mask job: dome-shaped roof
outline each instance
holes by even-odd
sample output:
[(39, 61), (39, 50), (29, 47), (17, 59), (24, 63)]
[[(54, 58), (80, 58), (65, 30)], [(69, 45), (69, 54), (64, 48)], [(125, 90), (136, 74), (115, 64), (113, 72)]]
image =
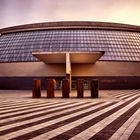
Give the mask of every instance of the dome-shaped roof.
[(100, 60), (124, 61), (140, 61), (140, 27), (138, 26), (129, 25), (112, 23), (94, 22), (52, 22), (50, 23), (42, 23), (25, 25), (6, 28), (0, 30), (1, 35), (0, 38), (0, 62), (6, 62), (29, 61), (38, 61), (33, 55), (32, 57), (32, 52), (37, 52), (35, 51), (42, 52), (88, 52), (101, 51), (105, 51), (104, 56)]

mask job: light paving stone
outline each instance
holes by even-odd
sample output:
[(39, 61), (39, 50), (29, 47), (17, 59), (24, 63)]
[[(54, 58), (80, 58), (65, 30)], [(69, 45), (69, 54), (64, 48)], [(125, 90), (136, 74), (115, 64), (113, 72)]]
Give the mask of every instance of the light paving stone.
[[(45, 126), (45, 127), (56, 123), (67, 119), (81, 114), (82, 113), (84, 113), (97, 108), (101, 106), (102, 105), (98, 105), (98, 106), (93, 107), (86, 110), (77, 112), (73, 114), (69, 115), (56, 119), (52, 121), (49, 121), (45, 123), (41, 124), (31, 127), (18, 131), (11, 133), (7, 135), (5, 135), (1, 137), (0, 138), (2, 139), (6, 137), (10, 137), (11, 138), (15, 137), (15, 134), (17, 136), (22, 135), (28, 132), (28, 133), (42, 128)], [(110, 103), (104, 103), (104, 105), (108, 104)]]
[[(130, 134), (133, 132), (133, 129), (128, 129), (128, 127), (134, 123), (134, 121), (140, 113), (140, 109), (138, 110), (124, 123), (114, 134), (115, 135), (113, 135), (108, 139), (111, 140), (117, 140), (122, 136), (125, 131), (126, 131), (127, 135), (128, 134), (126, 130), (129, 130)], [(136, 127), (136, 124), (135, 125)]]
[[(50, 106), (47, 107), (47, 106), (44, 106), (44, 107), (34, 108), (34, 109), (30, 109), (30, 111), (35, 111), (40, 109), (46, 109), (49, 108)], [(0, 117), (6, 117), (6, 116), (14, 115), (15, 113), (14, 112), (13, 113), (8, 113), (8, 114), (1, 115)], [(25, 111), (18, 111), (18, 112), (16, 112), (16, 115), (20, 114), (20, 113), (25, 113), (28, 112), (29, 110), (25, 110)], [(58, 106), (58, 104), (51, 105), (51, 103), (50, 104), (52, 108), (54, 106), (55, 107), (55, 106)], [(66, 103), (62, 103), (63, 104), (65, 105)], [(61, 104), (61, 103), (58, 103)], [(48, 105), (49, 105), (49, 104)]]
[[(57, 135), (60, 129), (63, 130), (64, 133), (67, 129), (68, 130), (72, 129), (72, 128), (77, 126), (81, 124), (94, 118), (112, 109), (124, 103), (120, 102), (118, 103), (116, 103), (116, 104), (109, 107), (107, 107), (107, 108), (92, 114), (88, 116), (73, 122), (61, 127), (51, 131), (47, 133), (43, 134), (38, 137), (37, 137), (34, 139), (33, 140), (41, 139), (42, 137), (45, 138), (49, 139), (56, 136), (56, 133)], [(60, 132), (59, 134), (61, 134)]]
[(112, 95), (118, 98), (120, 98), (122, 96), (128, 96), (129, 93), (133, 94), (133, 92), (131, 91), (125, 91), (121, 93), (118, 95), (116, 92), (116, 95)]
[[(139, 98), (136, 100), (124, 107), (120, 110), (114, 113), (108, 117), (104, 119), (98, 123), (97, 123), (91, 127), (87, 129), (79, 134), (78, 135), (81, 135), (83, 138), (87, 132), (90, 131), (95, 132), (95, 134), (97, 133), (109, 124), (114, 120), (124, 113), (125, 112), (131, 107), (135, 105), (135, 104), (139, 102), (140, 98)], [(77, 135), (71, 139), (72, 140), (73, 138), (76, 139)], [(88, 138), (89, 139), (91, 136), (88, 137)], [(94, 135), (94, 134), (92, 135), (93, 137)]]
[[(46, 111), (48, 112), (48, 111), (53, 111), (56, 110), (56, 108), (50, 109), (47, 110), (47, 108), (49, 108), (49, 107), (57, 107), (58, 106), (58, 104), (56, 105), (56, 104), (52, 105), (51, 106), (45, 107), (46, 109), (42, 111), (39, 111), (34, 113), (29, 113), (25, 115), (22, 115), (22, 116), (16, 116), (8, 119), (3, 119), (3, 120), (0, 120), (0, 123), (4, 123), (4, 122), (7, 122), (7, 120), (9, 121), (16, 120), (16, 119), (26, 118), (26, 117), (33, 116), (33, 115), (36, 115), (41, 113), (45, 113)], [(60, 103), (61, 105), (64, 105), (64, 106), (61, 107), (59, 107), (57, 109), (62, 109), (62, 108), (65, 108), (65, 104), (67, 104), (67, 103)], [(40, 108), (40, 109), (43, 109), (43, 108)], [(30, 110), (30, 111), (33, 111), (33, 110)], [(36, 111), (34, 110), (34, 111)], [(78, 104), (78, 103), (77, 103)], [(38, 109), (37, 109), (38, 110)], [(29, 110), (28, 110), (29, 111)]]
[(118, 98), (123, 99), (129, 97), (130, 95), (131, 94), (131, 96), (132, 96), (138, 93), (139, 92), (134, 92), (134, 93), (129, 93), (128, 95), (124, 95), (124, 96)]
[[(14, 106), (14, 108), (11, 109), (11, 108), (5, 108), (6, 110), (3, 111), (0, 111), (0, 113), (6, 113), (7, 112), (7, 114), (9, 114), (8, 111), (17, 111), (17, 110), (27, 109), (32, 107), (37, 107), (37, 108), (43, 106), (43, 105), (49, 105), (53, 103), (42, 103), (42, 104), (33, 104), (33, 103), (32, 104), (28, 104), (28, 106), (25, 107), (22, 107), (23, 105), (22, 106), (17, 105), (17, 106)], [(7, 109), (9, 109), (7, 110)], [(18, 107), (18, 108), (17, 107)], [(20, 107), (20, 108), (19, 107)], [(19, 112), (20, 112), (20, 111)], [(14, 114), (15, 114), (15, 113)]]
[[(65, 113), (66, 111), (65, 109), (64, 111), (60, 111), (56, 113), (49, 114), (39, 117), (38, 117), (34, 119), (23, 121), (24, 122), (15, 123), (11, 125), (11, 124), (4, 126), (2, 126), (0, 130), (3, 130), (11, 128), (18, 126), (19, 126), (29, 123), (41, 120), (45, 118), (53, 117), (54, 116), (58, 115), (62, 113)], [(71, 111), (75, 109), (79, 109), (90, 105), (93, 105), (98, 102), (94, 102), (96, 103), (91, 103), (84, 105), (82, 105), (78, 107), (74, 107), (71, 109), (67, 109), (67, 112)], [(67, 107), (71, 107), (71, 106), (80, 104), (82, 103), (77, 103), (69, 105), (59, 108), (56, 109), (61, 109)]]
[(127, 137), (129, 138), (129, 137), (137, 125), (140, 121), (140, 109), (136, 112), (138, 112), (138, 116), (137, 114), (133, 121), (127, 128), (119, 139), (120, 140), (122, 140)]
[[(26, 109), (26, 107), (22, 107), (25, 103), (25, 105), (29, 103), (30, 107), (37, 103), (40, 103), (40, 105), (45, 104), (54, 103), (58, 103), (63, 104), (65, 108), (66, 107), (65, 103), (70, 103), (77, 102), (74, 104), (89, 102), (88, 105), (93, 103), (105, 102), (105, 103), (95, 106), (95, 107), (84, 110), (68, 115), (40, 124), (17, 131), (15, 131), (6, 135), (3, 135), (0, 139), (5, 140), (7, 140), (27, 133), (32, 132), (59, 122), (67, 119), (72, 117), (80, 115), (81, 113), (85, 113), (90, 110), (93, 110), (99, 107), (103, 106), (112, 102), (117, 102), (116, 104), (101, 110), (97, 112), (87, 116), (63, 126), (43, 134), (39, 136), (32, 138), (35, 140), (42, 139), (40, 140), (45, 140), (53, 137), (63, 133), (72, 128), (81, 124), (114, 108), (140, 95), (140, 90), (112, 90), (100, 91), (99, 93), (99, 97), (101, 97), (97, 99), (85, 98), (79, 99), (75, 98), (65, 99), (59, 98), (47, 99), (46, 96), (46, 91), (43, 91), (43, 97), (38, 99), (35, 99), (31, 98), (31, 91), (1, 91), (0, 89), (0, 102), (2, 106), (0, 106), (0, 110), (4, 108), (6, 108), (9, 110), (2, 111), (3, 113), (9, 111), (19, 110), (16, 107), (20, 107), (22, 109)], [(126, 111), (132, 106), (134, 105), (132, 102), (128, 105), (131, 105), (123, 107), (124, 111), (123, 113), (119, 112), (121, 109), (113, 114), (117, 114), (116, 115), (112, 115), (104, 119), (105, 121), (102, 120), (91, 127), (93, 129), (87, 129), (72, 138), (73, 139), (77, 140), (78, 139), (82, 140), (83, 139), (87, 139), (92, 136), (96, 134), (115, 119)], [(138, 118), (140, 117), (136, 112), (126, 121), (127, 125), (120, 127), (121, 131), (123, 131), (123, 134), (118, 131), (117, 130), (114, 134), (114, 139), (115, 137), (116, 139), (118, 135), (122, 140), (127, 140), (135, 128), (138, 123), (140, 119)], [(22, 125), (49, 117), (57, 115), (64, 112), (66, 111), (60, 111), (61, 112), (58, 112), (42, 116), (32, 119), (0, 127), (0, 131)], [(2, 120), (0, 120), (0, 123), (2, 123), (21, 118), (26, 118), (26, 117), (46, 112), (46, 109), (45, 111), (41, 111), (24, 115), (6, 119)], [(90, 97), (90, 91), (85, 91), (85, 97)], [(66, 110), (67, 111), (70, 111), (74, 109), (82, 107), (87, 105), (81, 105), (81, 106), (74, 108), (73, 108)], [(71, 92), (71, 97), (76, 97), (75, 91)], [(58, 92), (56, 96), (57, 97), (61, 97), (61, 92), (56, 91)], [(54, 109), (62, 108), (56, 105)], [(13, 112), (13, 114), (20, 113), (18, 112)], [(11, 109), (10, 108), (14, 107), (15, 105), (15, 108)], [(123, 98), (127, 98), (124, 101)], [(110, 122), (107, 122), (109, 118)], [(86, 134), (84, 135), (80, 135), (84, 133)], [(134, 101), (137, 102), (138, 99)], [(131, 93), (131, 97), (129, 97), (130, 95)], [(64, 105), (63, 103), (59, 102), (64, 102)], [(6, 114), (9, 115), (10, 113)], [(92, 130), (95, 129), (95, 131)], [(69, 106), (71, 105), (66, 105)], [(32, 110), (31, 108), (30, 111)]]

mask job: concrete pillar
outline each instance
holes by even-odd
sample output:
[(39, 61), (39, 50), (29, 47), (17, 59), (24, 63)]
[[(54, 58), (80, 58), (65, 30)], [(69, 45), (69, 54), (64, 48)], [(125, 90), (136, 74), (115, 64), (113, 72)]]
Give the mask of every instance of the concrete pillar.
[(54, 96), (55, 82), (53, 79), (48, 79), (47, 82), (47, 98), (53, 98)]
[(34, 79), (33, 82), (32, 96), (33, 98), (37, 98), (41, 97), (41, 80), (37, 79)]
[(93, 79), (95, 80), (91, 80), (91, 97), (94, 98), (98, 98), (99, 87), (98, 80), (99, 79)]
[(71, 65), (70, 54), (68, 53), (66, 53), (66, 79), (70, 80), (69, 81), (69, 89), (71, 92)]
[(82, 79), (78, 79), (77, 82), (77, 97), (79, 98), (83, 98), (84, 90), (84, 80)]
[(69, 92), (70, 94), (69, 85), (69, 80), (67, 79), (63, 79), (62, 82), (62, 97), (65, 98), (69, 98)]

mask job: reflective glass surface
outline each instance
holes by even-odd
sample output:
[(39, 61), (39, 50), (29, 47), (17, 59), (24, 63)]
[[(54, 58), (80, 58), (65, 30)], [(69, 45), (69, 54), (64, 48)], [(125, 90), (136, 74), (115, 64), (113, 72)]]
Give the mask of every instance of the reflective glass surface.
[(33, 56), (32, 57), (32, 52), (84, 52), (105, 51), (104, 57), (103, 55), (100, 60), (106, 60), (127, 61), (140, 61), (140, 33), (134, 32), (118, 31), (104, 30), (82, 29), (66, 29), (64, 30), (45, 30), (39, 31), (19, 32), (15, 33), (3, 34), (0, 38), (0, 62), (4, 62), (31, 61), (39, 61), (38, 59)]

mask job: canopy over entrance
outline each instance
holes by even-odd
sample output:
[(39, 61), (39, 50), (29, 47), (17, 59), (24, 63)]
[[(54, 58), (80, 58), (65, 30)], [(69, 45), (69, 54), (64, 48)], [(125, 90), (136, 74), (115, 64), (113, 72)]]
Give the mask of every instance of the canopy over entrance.
[(100, 51), (96, 52), (33, 52), (32, 55), (36, 57), (40, 60), (44, 62), (45, 63), (65, 63), (66, 65), (66, 78), (69, 79), (70, 87), (70, 91), (71, 89), (71, 63), (96, 63), (104, 53), (104, 51)]
[(40, 60), (44, 62), (45, 63), (66, 63), (66, 54), (69, 53), (69, 55), (71, 63), (94, 63), (99, 60), (102, 55), (103, 57), (104, 51), (98, 51), (96, 52), (32, 52), (32, 55), (36, 57)]

